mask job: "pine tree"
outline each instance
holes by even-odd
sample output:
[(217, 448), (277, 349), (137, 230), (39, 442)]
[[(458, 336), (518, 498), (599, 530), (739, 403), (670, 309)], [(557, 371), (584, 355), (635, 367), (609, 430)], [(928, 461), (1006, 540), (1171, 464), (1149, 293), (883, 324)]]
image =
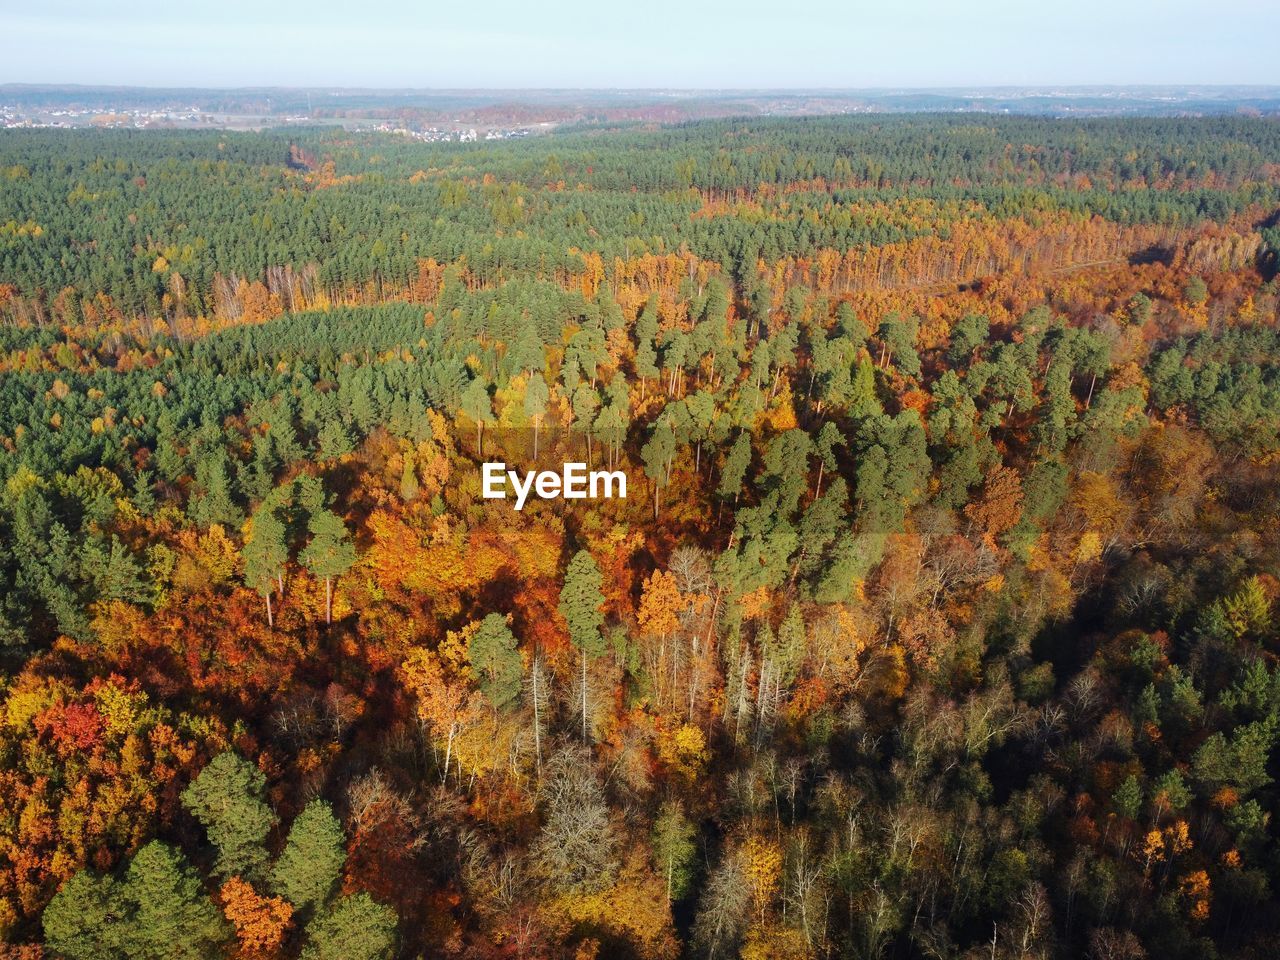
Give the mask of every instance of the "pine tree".
[(470, 382), (462, 396), (461, 409), (476, 425), (477, 437), (477, 457), (483, 457), (483, 426), (493, 420), (492, 402), (489, 394), (486, 380), (482, 377), (477, 377)]
[(45, 909), (42, 919), (46, 946), (57, 955), (72, 960), (200, 960), (221, 955), (221, 947), (232, 932), (203, 890), (200, 880), (178, 850), (153, 840), (138, 851), (121, 880), (83, 869), (64, 884)]
[(508, 369), (514, 374), (536, 371), (542, 368), (544, 361), (544, 345), (538, 333), (537, 325), (533, 323), (525, 323), (521, 327), (507, 358)]
[(351, 439), (341, 421), (335, 417), (325, 421), (317, 438), (320, 452), (324, 459), (335, 459), (351, 453), (354, 448)]
[(524, 413), (534, 423), (534, 459), (536, 462), (538, 455), (540, 426), (546, 413), (549, 400), (549, 389), (541, 374), (535, 372), (530, 378), (527, 385), (524, 400)]
[(838, 466), (836, 455), (837, 451), (847, 446), (847, 442), (835, 423), (828, 421), (822, 427), (814, 443), (814, 447), (819, 459), (819, 470), (814, 493), (815, 499), (821, 496), (823, 478), (826, 471), (835, 471)]
[(203, 495), (191, 497), (188, 509), (193, 520), (203, 526), (221, 524), (227, 527), (238, 527), (244, 517), (233, 501), (228, 473), (228, 458), (222, 449), (218, 448), (214, 454), (203, 458), (197, 463), (196, 472), (197, 483), (203, 488)]
[(492, 612), (484, 618), (479, 627), (471, 636), (468, 645), (468, 657), (473, 673), (478, 677), (481, 691), (496, 711), (500, 710), (514, 701), (518, 695), (522, 684), (522, 663), (517, 647), (517, 642), (504, 617)]
[(584, 741), (588, 736), (588, 712), (587, 669), (588, 659), (600, 656), (604, 651), (604, 642), (600, 632), (604, 617), (601, 608), (603, 603), (601, 574), (589, 551), (581, 550), (573, 557), (568, 566), (559, 602), (559, 611), (568, 625), (571, 643), (581, 652), (581, 677), (582, 729)]
[(307, 944), (300, 956), (302, 960), (388, 960), (394, 954), (397, 938), (397, 918), (390, 908), (375, 901), (366, 893), (362, 892), (340, 898), (324, 913), (315, 918), (307, 927)]
[(1137, 776), (1130, 774), (1115, 791), (1112, 798), (1115, 809), (1123, 816), (1130, 820), (1135, 820), (1140, 812), (1143, 795), (1141, 786)]
[(654, 862), (665, 880), (668, 901), (672, 902), (682, 899), (691, 886), (697, 853), (696, 830), (685, 814), (681, 804), (673, 799), (663, 802), (654, 824), (652, 839)]
[(847, 409), (850, 415), (856, 417), (876, 416), (884, 411), (876, 394), (875, 383), (875, 372), (871, 360), (864, 354), (854, 365), (849, 401)]
[(244, 576), (246, 585), (258, 592), (265, 601), (269, 628), (275, 626), (271, 598), (272, 591), (276, 589), (281, 579), (283, 569), (288, 559), (288, 549), (285, 539), (286, 533), (284, 524), (269, 501), (263, 503), (253, 515), (251, 534), (242, 551), (245, 572)]
[(660, 491), (667, 481), (671, 462), (675, 454), (677, 444), (675, 436), (666, 418), (659, 420), (650, 439), (644, 446), (641, 451), (645, 472), (653, 484), (654, 492), (654, 517), (658, 516)]
[(77, 873), (66, 882), (45, 908), (42, 917), (46, 946), (53, 952), (70, 960), (117, 960), (124, 957), (123, 946), (129, 929), (129, 909), (123, 900), (122, 885), (111, 877), (98, 875), (87, 869)]
[(273, 890), (301, 911), (317, 911), (325, 905), (337, 884), (346, 857), (343, 832), (328, 803), (316, 798), (306, 806), (291, 825), (286, 846), (270, 872)]
[(798, 575), (818, 575), (828, 566), (826, 551), (842, 530), (847, 529), (847, 488), (842, 477), (837, 476), (825, 493), (816, 500), (805, 510), (799, 526), (800, 549), (796, 556), (791, 579), (793, 584)]
[(658, 331), (657, 301), (655, 296), (648, 303), (635, 323), (636, 347), (634, 365), (636, 376), (641, 380), (642, 394), (648, 380), (657, 377), (660, 371), (657, 366), (657, 354), (655, 348), (655, 341)]
[(154, 840), (142, 848), (131, 862), (124, 881), (125, 895), (133, 908), (125, 953), (132, 960), (202, 960), (215, 955), (215, 948), (229, 937), (230, 931), (216, 907), (203, 892), (200, 880), (177, 850)]
[(308, 523), (310, 540), (299, 556), (299, 561), (316, 577), (324, 580), (326, 589), (326, 624), (332, 624), (332, 582), (334, 578), (342, 575), (354, 564), (356, 557), (355, 547), (341, 518), (327, 508), (320, 508), (311, 514)]
[(260, 770), (233, 751), (227, 751), (214, 758), (182, 794), (182, 804), (205, 828), (209, 839), (217, 849), (216, 871), (223, 877), (240, 876), (253, 880), (260, 872), (267, 862), (266, 838), (277, 819), (264, 801), (265, 778)]
[(736, 504), (740, 495), (752, 454), (750, 435), (745, 430), (739, 432), (726, 457), (721, 470), (721, 478), (717, 490), (717, 495), (726, 500), (732, 498)]
[(585, 382), (580, 384), (573, 392), (571, 398), (571, 406), (573, 414), (572, 425), (575, 431), (585, 434), (586, 439), (587, 461), (591, 462), (592, 432), (600, 402), (599, 393)]
[(148, 469), (140, 469), (134, 477), (132, 502), (141, 514), (148, 516), (155, 512), (157, 504), (154, 486), (155, 482), (154, 473)]

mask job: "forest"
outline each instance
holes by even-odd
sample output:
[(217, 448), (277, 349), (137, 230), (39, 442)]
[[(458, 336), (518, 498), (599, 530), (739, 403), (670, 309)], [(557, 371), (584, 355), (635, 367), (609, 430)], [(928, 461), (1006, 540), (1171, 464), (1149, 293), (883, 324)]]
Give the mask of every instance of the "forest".
[[(9, 960), (681, 960), (1261, 960), (1275, 955), (1280, 913), (1280, 121), (1256, 117), (1073, 119), (917, 114), (585, 126), (514, 142), (436, 143), (330, 128), (275, 131), (0, 130), (0, 957)], [(628, 477), (626, 498), (486, 500), (481, 463), (524, 471), (578, 461)]]

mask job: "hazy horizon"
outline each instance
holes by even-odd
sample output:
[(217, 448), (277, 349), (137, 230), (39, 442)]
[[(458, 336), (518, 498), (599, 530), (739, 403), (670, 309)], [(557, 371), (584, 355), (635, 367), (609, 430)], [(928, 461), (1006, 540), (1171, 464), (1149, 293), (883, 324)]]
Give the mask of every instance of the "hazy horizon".
[(213, 85), (178, 83), (102, 83), (50, 80), (0, 80), (0, 89), (127, 91), (164, 92), (248, 92), (270, 90), (301, 92), (330, 91), (336, 93), (421, 94), (479, 93), (488, 94), (665, 94), (734, 95), (757, 94), (923, 94), (1066, 93), (1205, 91), (1219, 92), (1238, 91), (1280, 91), (1280, 82), (1237, 83), (1233, 82), (1207, 83), (1184, 82), (1148, 83), (961, 83), (940, 85), (896, 84), (841, 86), (771, 85), (765, 86), (690, 86), (660, 85), (638, 86), (605, 85), (555, 86), (529, 84), (523, 85), (442, 85), (408, 86), (321, 83), (309, 84), (246, 83)]
[(1203, 5), (1185, 0), (1159, 5), (1085, 0), (1072, 8), (1029, 8), (1012, 0), (988, 0), (962, 7), (936, 0), (894, 9), (821, 0), (794, 17), (768, 4), (711, 2), (694, 7), (671, 0), (656, 0), (642, 14), (570, 0), (532, 5), (500, 0), (486, 7), (481, 21), (468, 8), (446, 7), (425, 11), (403, 0), (364, 5), (356, 16), (333, 0), (265, 5), (233, 0), (216, 9), (104, 9), (86, 0), (51, 0), (39, 10), (0, 12), (0, 83), (176, 88), (337, 87), (360, 89), (608, 89), (763, 90), (938, 89), (997, 87), (1273, 85), (1278, 82), (1273, 39), (1280, 26), (1280, 6), (1247, 0), (1225, 17), (1205, 17)]

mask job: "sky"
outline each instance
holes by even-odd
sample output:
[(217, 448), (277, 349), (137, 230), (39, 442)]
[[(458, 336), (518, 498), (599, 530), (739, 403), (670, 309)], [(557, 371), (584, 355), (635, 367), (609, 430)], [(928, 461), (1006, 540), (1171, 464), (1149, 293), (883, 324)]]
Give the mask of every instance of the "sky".
[(1280, 84), (1280, 3), (1273, 0), (1056, 0), (919, 0), (915, 2), (848, 0), (631, 0), (448, 0), (223, 0), (219, 2), (140, 3), (115, 0), (0, 0), (0, 82), (222, 87), (258, 85), (446, 88), (836, 88), (1019, 85)]

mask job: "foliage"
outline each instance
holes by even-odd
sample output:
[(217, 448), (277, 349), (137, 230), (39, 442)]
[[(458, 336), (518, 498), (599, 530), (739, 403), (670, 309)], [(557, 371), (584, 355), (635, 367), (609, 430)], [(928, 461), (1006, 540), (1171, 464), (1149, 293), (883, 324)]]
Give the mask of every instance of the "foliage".
[[(3, 131), (0, 237), (0, 935), (16, 946), (73, 957), (783, 957), (1263, 957), (1276, 939), (1280, 598), (1280, 299), (1273, 273), (1280, 132), (1261, 117), (1101, 120), (884, 115), (561, 130), (521, 142), (438, 145), (329, 127), (270, 132)], [(481, 497), (480, 461), (523, 467), (578, 460), (626, 473), (628, 498), (525, 504)]]

